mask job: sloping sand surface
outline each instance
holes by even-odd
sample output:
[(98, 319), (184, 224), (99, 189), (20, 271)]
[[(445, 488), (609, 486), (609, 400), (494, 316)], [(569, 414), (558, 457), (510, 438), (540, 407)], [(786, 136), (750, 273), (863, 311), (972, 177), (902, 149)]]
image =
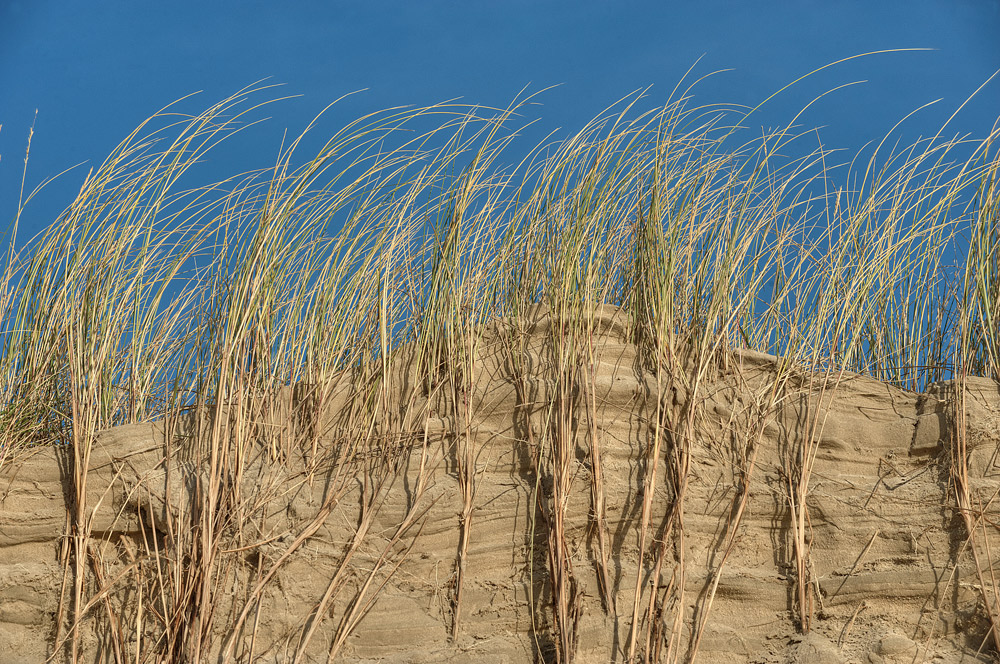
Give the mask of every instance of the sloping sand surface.
[[(235, 661), (325, 661), (331, 651), (346, 662), (529, 662), (555, 659), (561, 632), (574, 643), (574, 662), (623, 662), (628, 652), (685, 658), (697, 643), (698, 662), (990, 662), (989, 624), (971, 547), (950, 488), (957, 384), (948, 381), (919, 396), (857, 375), (791, 372), (778, 381), (776, 358), (738, 351), (700, 377), (659, 374), (642, 367), (623, 312), (604, 306), (597, 313), (593, 365), (580, 368), (575, 391), (559, 390), (557, 361), (548, 345), (562, 321), (542, 308), (519, 334), (486, 329), (475, 355), (467, 400), (424, 395), (404, 353), (391, 391), (381, 393), (397, 436), (375, 453), (325, 454), (359, 433), (337, 429), (362, 387), (342, 379), (331, 387), (313, 443), (288, 453), (300, 416), (316, 403), (305, 386), (284, 391), (272, 406), (253, 411), (263, 433), (239, 450), (243, 471), (224, 485), (244, 502), (239, 515), (217, 515), (218, 527), (235, 543), (217, 553), (205, 662), (229, 655)], [(188, 414), (176, 421), (127, 426), (99, 433), (93, 448), (87, 503), (92, 515), (87, 597), (94, 599), (81, 627), (84, 661), (113, 661), (108, 615), (147, 631), (124, 637), (141, 650), (160, 633), (149, 597), (140, 598), (136, 574), (151, 575), (151, 551), (160, 551), (162, 577), (142, 587), (164, 589), (184, 562), (170, 551), (179, 524), (198, 524), (209, 463), (184, 441), (197, 439), (198, 419)], [(70, 457), (50, 446), (0, 468), (0, 662), (43, 662), (69, 627), (70, 610), (56, 628), (66, 564), (61, 559), (72, 492)], [(971, 492), (986, 504), (1000, 487), (1000, 391), (993, 381), (969, 379), (965, 411)], [(805, 528), (796, 531), (791, 471), (810, 448), (815, 454), (807, 484)], [(991, 524), (976, 541), (981, 564), (997, 558), (1000, 543)], [(564, 617), (554, 609), (553, 560), (567, 568)], [(795, 533), (807, 547), (808, 592), (799, 593)], [(640, 530), (648, 491), (648, 536), (640, 556)], [(604, 522), (592, 480), (597, 463), (601, 476)], [(799, 604), (804, 595), (811, 621), (804, 635)], [(564, 469), (552, 462), (560, 448), (568, 453)], [(557, 520), (565, 532), (564, 548), (554, 535)], [(461, 497), (471, 483), (472, 511)]]

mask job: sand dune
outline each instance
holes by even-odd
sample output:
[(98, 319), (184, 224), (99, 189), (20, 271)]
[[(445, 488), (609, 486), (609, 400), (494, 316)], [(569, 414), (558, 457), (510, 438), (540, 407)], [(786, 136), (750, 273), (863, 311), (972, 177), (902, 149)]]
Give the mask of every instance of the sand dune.
[[(516, 336), (489, 328), (480, 337), (466, 402), (423, 393), (406, 352), (401, 353), (375, 429), (395, 432), (375, 461), (348, 442), (362, 434), (341, 429), (345, 413), (364, 391), (345, 377), (330, 387), (310, 446), (285, 445), (303, 432), (302, 417), (317, 401), (303, 385), (256, 409), (254, 445), (233, 449), (242, 470), (222, 487), (241, 500), (242, 513), (214, 515), (232, 546), (219, 554), (211, 579), (206, 661), (293, 661), (324, 661), (332, 651), (345, 662), (532, 662), (570, 656), (577, 662), (624, 662), (628, 652), (686, 660), (696, 645), (698, 662), (835, 662), (990, 661), (989, 626), (973, 552), (987, 568), (1000, 550), (989, 513), (974, 546), (954, 506), (951, 469), (958, 383), (941, 383), (918, 395), (853, 374), (780, 372), (776, 358), (751, 352), (728, 352), (695, 383), (691, 374), (659, 375), (641, 365), (623, 312), (604, 306), (598, 311), (593, 366), (578, 367), (569, 391), (547, 343), (560, 319), (541, 308)], [(204, 421), (189, 413), (177, 419), (102, 431), (94, 442), (86, 501), (92, 513), (84, 661), (114, 661), (105, 631), (114, 612), (146, 626), (130, 639), (157, 639), (156, 602), (139, 593), (170, 587), (170, 575), (191, 561), (174, 554), (175, 528), (200, 523), (208, 464), (191, 445)], [(57, 629), (72, 461), (63, 449), (44, 447), (0, 469), (0, 662), (44, 662), (69, 626), (67, 609)], [(968, 379), (964, 404), (971, 495), (987, 504), (1000, 487), (1000, 390), (994, 381)], [(810, 449), (814, 451), (806, 498), (807, 590), (799, 592), (790, 471)], [(595, 463), (600, 466), (605, 521), (596, 518)], [(648, 491), (649, 534), (641, 556), (639, 532)], [(563, 561), (564, 586), (552, 581), (553, 561)], [(213, 414), (233, 426), (234, 404)], [(470, 513), (461, 499), (470, 479), (474, 497)], [(557, 591), (568, 604), (560, 618), (553, 606)], [(565, 530), (564, 543), (551, 535), (557, 518)], [(464, 568), (455, 628), (458, 567)], [(801, 598), (806, 597), (809, 633), (802, 625)], [(468, 528), (467, 554), (461, 556), (463, 524)], [(560, 650), (560, 634), (573, 645), (571, 654)], [(151, 550), (161, 555), (158, 580)]]

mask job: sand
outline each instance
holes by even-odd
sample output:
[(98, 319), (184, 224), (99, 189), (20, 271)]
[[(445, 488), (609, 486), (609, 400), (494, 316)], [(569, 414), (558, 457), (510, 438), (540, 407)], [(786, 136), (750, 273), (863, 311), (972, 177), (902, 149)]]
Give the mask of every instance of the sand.
[[(303, 390), (285, 390), (287, 406), (260, 409), (260, 420), (275, 437), (243, 451), (246, 471), (232, 485), (256, 503), (230, 527), (251, 547), (219, 554), (204, 661), (218, 661), (230, 644), (233, 661), (291, 661), (311, 628), (301, 661), (325, 661), (332, 647), (344, 662), (531, 662), (555, 658), (559, 627), (553, 610), (549, 526), (560, 503), (565, 520), (565, 556), (572, 566), (575, 662), (623, 662), (629, 648), (637, 574), (642, 574), (640, 654), (650, 625), (665, 654), (672, 628), (680, 630), (671, 654), (684, 661), (698, 625), (707, 614), (697, 654), (698, 662), (992, 662), (988, 622), (964, 522), (957, 516), (950, 484), (957, 384), (949, 381), (918, 395), (853, 374), (795, 374), (756, 438), (752, 404), (766, 402), (776, 379), (776, 358), (737, 350), (703, 378), (692, 401), (682, 382), (672, 377), (665, 402), (691, 414), (698, 433), (689, 443), (690, 465), (682, 501), (683, 539), (669, 533), (658, 571), (651, 537), (640, 561), (638, 534), (645, 491), (652, 491), (651, 533), (664, 533), (677, 500), (667, 444), (650, 487), (647, 454), (656, 417), (657, 376), (637, 367), (635, 346), (627, 342), (623, 312), (601, 308), (592, 385), (593, 409), (580, 406), (571, 427), (566, 495), (547, 464), (536, 465), (529, 440), (538, 439), (555, 383), (546, 343), (556, 319), (540, 309), (522, 339), (528, 372), (518, 384), (531, 393), (520, 397), (500, 351), (501, 336), (487, 330), (478, 352), (468, 419), (455, 422), (455, 409), (420, 395), (404, 353), (398, 363), (390, 410), (412, 399), (423, 416), (399, 422), (398, 463), (386, 472), (360, 457), (331, 468), (309, 452), (275, 456), (275, 442), (294, 428)], [(106, 616), (116, 611), (133, 621), (138, 601), (129, 562), (154, 541), (169, 545), (172, 525), (194, 513), (204, 465), (185, 446), (184, 426), (196, 426), (184, 419), (118, 427), (97, 434), (88, 479), (92, 558), (102, 577), (88, 580), (88, 598), (109, 585), (79, 629), (84, 661), (113, 661)], [(65, 565), (59, 562), (72, 486), (67, 451), (47, 446), (0, 469), (0, 663), (43, 662), (52, 652)], [(986, 503), (1000, 485), (1000, 390), (994, 381), (970, 378), (965, 388), (971, 490)], [(808, 635), (799, 626), (792, 524), (788, 498), (788, 457), (812, 434), (818, 444), (807, 497), (812, 620)], [(596, 432), (603, 475), (611, 603), (602, 602), (589, 431)], [(461, 464), (466, 449), (474, 463), (474, 493), (456, 634), (453, 602), (463, 512)], [(339, 382), (333, 389), (318, 444), (321, 448), (343, 438), (336, 428), (359, 386)], [(730, 534), (729, 519), (739, 505), (748, 449), (758, 447), (740, 526)], [(994, 527), (987, 526), (976, 550), (985, 563), (1000, 550)], [(659, 604), (651, 621), (646, 618), (654, 573), (659, 581)], [(258, 599), (235, 636), (232, 629), (248, 599)], [(683, 594), (669, 588), (683, 559)], [(147, 616), (147, 642), (156, 635), (155, 621)], [(253, 595), (261, 577), (273, 568), (277, 572)], [(124, 632), (133, 648), (139, 635)], [(684, 421), (664, 421), (679, 431)], [(729, 540), (732, 550), (718, 570)]]

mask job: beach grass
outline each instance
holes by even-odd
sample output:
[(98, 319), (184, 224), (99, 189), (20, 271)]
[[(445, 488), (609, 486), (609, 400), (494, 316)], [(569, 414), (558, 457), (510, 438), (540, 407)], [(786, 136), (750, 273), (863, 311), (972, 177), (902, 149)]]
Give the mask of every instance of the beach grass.
[[(462, 507), (450, 596), (452, 638), (461, 635), (467, 550), (476, 522), (477, 468), (473, 396), (489, 323), (502, 326), (504, 355), (513, 374), (526, 381), (524, 330), (534, 306), (548, 307), (555, 383), (542, 428), (525, 427), (534, 475), (551, 488), (537, 491), (536, 546), (544, 546), (545, 612), (551, 629), (546, 658), (571, 663), (575, 655), (580, 598), (564, 524), (573, 486), (568, 470), (582, 438), (591, 472), (590, 497), (603, 608), (631, 624), (625, 661), (693, 660), (746, 505), (762, 432), (795, 376), (809, 375), (806, 391), (830, 400), (845, 373), (861, 373), (918, 393), (939, 380), (975, 375), (1000, 379), (1000, 201), (998, 129), (980, 139), (935, 137), (898, 149), (887, 136), (868, 159), (846, 165), (795, 126), (752, 135), (753, 116), (718, 106), (696, 107), (686, 91), (662, 107), (643, 112), (638, 94), (618, 103), (569, 138), (548, 141), (511, 160), (523, 97), (503, 109), (447, 105), (377, 112), (348, 124), (307, 159), (299, 147), (314, 126), (283, 148), (273, 167), (200, 187), (178, 189), (186, 173), (267, 99), (268, 89), (249, 88), (191, 117), (167, 106), (125, 139), (83, 182), (76, 197), (54, 223), (16, 249), (18, 218), (0, 270), (0, 465), (11, 464), (41, 444), (72, 449), (72, 508), (63, 556), (67, 571), (58, 624), (58, 651), (79, 659), (80, 625), (87, 618), (104, 622), (117, 661), (199, 661), (224, 617), (213, 613), (227, 569), (226, 552), (253, 542), (238, 529), (255, 508), (238, 481), (257, 435), (253, 408), (297, 384), (313, 387), (318, 415), (343, 375), (357, 387), (341, 447), (322, 451), (311, 427), (268, 442), (272, 463), (306, 449), (316, 469), (334, 467), (327, 500), (317, 516), (248, 593), (244, 611), (233, 620), (223, 660), (246, 659), (242, 637), (253, 630), (253, 604), (280, 566), (336, 506), (357, 471), (347, 461), (365, 457), (362, 517), (344, 554), (343, 571), (364, 538), (401, 462), (400, 442), (415, 423), (442, 416), (451, 423)], [(175, 417), (181, 412), (200, 413), (198, 452), (208, 478), (197, 487), (200, 507), (120, 578), (150, 593), (124, 613), (91, 548), (87, 472), (96, 432), (122, 425)], [(613, 305), (627, 312), (643, 367), (656, 377), (651, 437), (640, 455), (644, 485), (666, 487), (672, 508), (655, 516), (652, 490), (643, 495), (634, 542), (647, 573), (636, 575), (631, 606), (616, 606), (607, 581), (613, 553), (605, 518), (600, 430), (582, 430), (577, 412), (597, 412), (593, 383), (596, 305)], [(778, 356), (778, 380), (755, 401), (738, 461), (736, 500), (690, 641), (684, 641), (686, 489), (704, 384), (739, 348)], [(798, 627), (808, 633), (815, 613), (808, 514), (812, 467), (823, 422), (817, 409), (808, 436), (782, 452)], [(334, 656), (372, 604), (384, 572), (398, 563), (400, 540), (420, 525), (423, 484), (366, 581), (350, 590), (338, 572), (294, 647), (299, 661), (334, 597), (353, 592), (330, 650)], [(970, 493), (960, 443), (952, 461), (955, 497), (975, 553), (983, 508)], [(396, 404), (394, 365), (404, 353), (412, 359), (421, 392), (446, 412), (428, 413), (413, 400)], [(993, 631), (1000, 629), (999, 593), (986, 557), (977, 560)], [(213, 404), (229, 407), (229, 420), (209, 417)], [(424, 439), (420, 454), (422, 470), (431, 455)]]

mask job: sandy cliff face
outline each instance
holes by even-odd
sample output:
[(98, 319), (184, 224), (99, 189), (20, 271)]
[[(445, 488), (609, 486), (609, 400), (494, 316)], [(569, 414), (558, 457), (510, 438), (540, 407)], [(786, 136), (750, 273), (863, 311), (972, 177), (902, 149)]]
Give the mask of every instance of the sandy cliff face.
[[(219, 512), (213, 514), (214, 549), (186, 533), (204, 532), (212, 465), (193, 442), (214, 422), (187, 415), (176, 421), (127, 426), (98, 434), (88, 477), (90, 527), (86, 611), (78, 632), (84, 661), (113, 661), (116, 656), (182, 657), (158, 650), (168, 634), (201, 629), (204, 661), (324, 661), (331, 652), (344, 661), (429, 662), (626, 661), (629, 652), (638, 657), (716, 662), (839, 662), (990, 661), (989, 623), (983, 602), (993, 600), (989, 566), (1000, 550), (991, 515), (997, 511), (1000, 392), (995, 382), (971, 378), (965, 385), (963, 442), (967, 446), (972, 520), (961, 518), (953, 495), (957, 384), (946, 382), (918, 396), (861, 376), (780, 371), (774, 358), (744, 351), (707, 366), (655, 372), (628, 339), (629, 323), (619, 310), (600, 309), (592, 348), (554, 349), (563, 320), (542, 311), (521, 331), (486, 330), (463, 375), (467, 389), (426, 393), (411, 366), (401, 359), (391, 391), (375, 393), (371, 430), (390, 431), (376, 450), (357, 445), (366, 432), (339, 428), (366, 387), (343, 380), (333, 386), (307, 444), (289, 446), (315, 401), (298, 390), (284, 392), (275, 407), (226, 412), (219, 430), (245, 443), (230, 449), (240, 471), (217, 484)], [(44, 448), (0, 470), (0, 662), (42, 662), (72, 629), (65, 540), (72, 474), (64, 450)], [(183, 626), (164, 618), (189, 592), (197, 594)], [(183, 575), (200, 564), (205, 570), (195, 583)], [(232, 430), (253, 420), (253, 436)], [(970, 522), (979, 536), (969, 543)]]

